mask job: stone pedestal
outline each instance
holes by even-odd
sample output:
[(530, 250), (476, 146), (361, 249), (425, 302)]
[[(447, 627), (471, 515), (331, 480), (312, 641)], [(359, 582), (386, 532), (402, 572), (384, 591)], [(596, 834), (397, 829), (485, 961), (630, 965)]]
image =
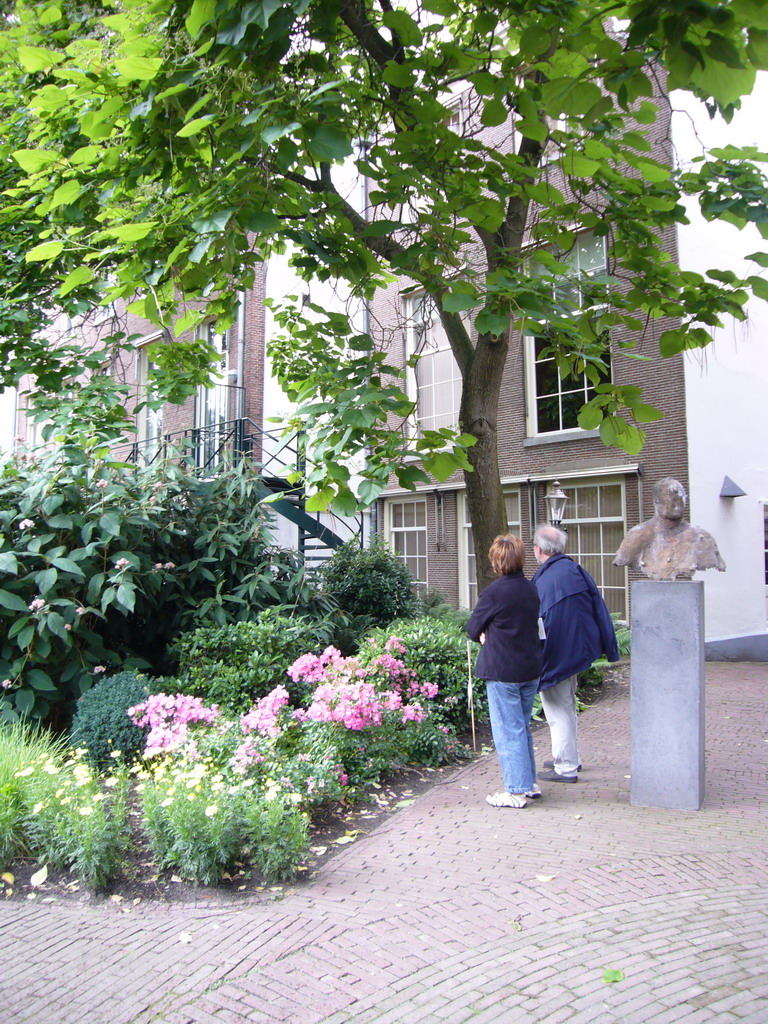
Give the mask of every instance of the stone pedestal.
[(660, 582), (644, 580), (632, 584), (631, 719), (631, 774), (630, 799), (632, 804), (683, 810), (699, 810), (704, 797), (704, 594), (702, 581)]

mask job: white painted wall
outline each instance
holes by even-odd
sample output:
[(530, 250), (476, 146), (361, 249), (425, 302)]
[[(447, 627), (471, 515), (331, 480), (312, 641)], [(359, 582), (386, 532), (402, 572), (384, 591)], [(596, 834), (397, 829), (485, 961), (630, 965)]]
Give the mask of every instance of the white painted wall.
[(0, 392), (0, 459), (13, 450), (16, 431), (16, 391), (9, 389)]
[[(768, 304), (752, 299), (746, 323), (731, 322), (713, 333), (714, 341), (706, 350), (686, 356), (686, 392), (690, 470), (690, 520), (714, 534), (727, 567), (725, 574), (711, 570), (698, 576), (705, 582), (706, 638), (711, 640), (766, 633), (763, 503), (768, 501)], [(673, 97), (677, 112), (673, 121), (673, 137), (682, 163), (699, 152), (702, 146), (737, 144), (768, 148), (768, 131), (765, 113), (768, 102), (768, 74), (761, 75), (753, 95), (746, 99), (730, 125), (710, 121), (705, 110), (689, 98)], [(755, 251), (768, 250), (768, 243), (749, 227), (742, 232), (723, 222), (707, 222), (691, 207), (691, 224), (679, 230), (681, 265), (699, 272), (729, 268), (738, 274), (768, 274), (744, 257)], [(729, 499), (719, 498), (723, 479), (727, 474), (747, 495)]]
[[(363, 331), (363, 310), (361, 302), (351, 302), (348, 287), (342, 282), (307, 282), (301, 279), (290, 264), (289, 255), (271, 257), (267, 268), (266, 295), (278, 304), (288, 296), (306, 296), (308, 300), (326, 310), (350, 311), (354, 322)], [(286, 421), (292, 414), (294, 407), (273, 376), (270, 360), (265, 356), (264, 413), (264, 429), (279, 434), (282, 426), (269, 420)], [(351, 160), (334, 169), (340, 191), (355, 209), (362, 210), (366, 201), (361, 180)], [(345, 540), (350, 539), (358, 529), (358, 521), (328, 513), (320, 513), (319, 521)], [(277, 545), (294, 548), (297, 543), (297, 528), (283, 517), (277, 516), (273, 532)], [(265, 333), (267, 340), (280, 330), (268, 308), (265, 319)], [(265, 443), (265, 452), (278, 453), (283, 442), (277, 441), (270, 445)], [(368, 536), (369, 524), (367, 514), (364, 525), (364, 539)], [(279, 460), (279, 453), (270, 471), (276, 470)], [(354, 489), (355, 481), (354, 476), (351, 482)]]

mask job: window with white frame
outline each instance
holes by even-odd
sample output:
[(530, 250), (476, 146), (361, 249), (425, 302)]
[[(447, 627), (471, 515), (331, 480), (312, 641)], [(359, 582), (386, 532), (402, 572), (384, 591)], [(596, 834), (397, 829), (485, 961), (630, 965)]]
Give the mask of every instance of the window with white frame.
[[(595, 394), (594, 386), (585, 373), (561, 376), (554, 356), (549, 351), (548, 329), (544, 328), (526, 337), (526, 355), (528, 383), (528, 432), (530, 436), (558, 433), (578, 429), (578, 415), (581, 409)], [(590, 234), (580, 235), (571, 251), (558, 257), (571, 269), (569, 275), (553, 287), (553, 299), (563, 302), (572, 308), (584, 305), (589, 279), (606, 270), (605, 240)], [(604, 380), (610, 380), (610, 354), (605, 354), (606, 369), (601, 375)]]
[(592, 575), (611, 612), (617, 613), (624, 619), (627, 614), (627, 575), (625, 567), (613, 566), (613, 560), (626, 532), (623, 482), (613, 481), (569, 482), (561, 484), (568, 497), (562, 525), (568, 532), (567, 553)]
[(160, 338), (159, 334), (149, 339), (137, 350), (137, 364), (136, 375), (138, 400), (142, 406), (137, 413), (137, 438), (142, 456), (147, 461), (151, 461), (162, 443), (163, 421), (163, 407), (153, 407), (149, 404), (154, 396), (151, 374), (154, 366), (149, 354), (149, 343)]
[(388, 515), (387, 523), (391, 550), (407, 567), (416, 584), (421, 587), (425, 587), (427, 583), (427, 530), (426, 499), (409, 499), (405, 500), (388, 501), (386, 506)]
[(458, 423), (462, 382), (460, 373), (446, 334), (432, 300), (424, 294), (408, 298), (404, 306), (407, 319), (407, 349), (409, 357), (418, 356), (415, 366), (409, 373), (409, 385), (410, 397), (415, 401), (418, 426), (420, 430), (434, 430), (446, 427), (456, 427)]
[[(463, 494), (461, 505), (463, 510), (462, 515), (462, 534), (460, 546), (462, 554), (461, 588), (462, 596), (462, 606), (469, 608), (474, 608), (477, 601), (477, 593), (476, 558), (467, 498)], [(521, 523), (520, 512), (520, 492), (518, 487), (510, 490), (505, 490), (504, 497), (508, 531), (516, 535), (520, 534)]]
[(213, 468), (222, 460), (226, 431), (225, 425), (228, 418), (229, 390), (226, 384), (227, 350), (227, 333), (219, 331), (214, 321), (210, 321), (198, 328), (197, 337), (205, 339), (214, 351), (217, 357), (213, 364), (214, 373), (217, 377), (210, 386), (201, 385), (198, 389), (196, 405), (196, 448), (198, 467), (203, 468)]

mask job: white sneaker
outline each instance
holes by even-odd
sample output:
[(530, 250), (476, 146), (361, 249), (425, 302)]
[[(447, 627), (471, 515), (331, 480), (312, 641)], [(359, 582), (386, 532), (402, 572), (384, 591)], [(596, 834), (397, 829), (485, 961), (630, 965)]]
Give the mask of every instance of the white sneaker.
[(525, 793), (525, 797), (531, 799), (536, 799), (541, 798), (542, 792), (538, 784), (534, 783), (531, 790)]
[(493, 807), (506, 807), (520, 809), (526, 807), (526, 800), (524, 795), (504, 792), (500, 792), (486, 797), (486, 802)]

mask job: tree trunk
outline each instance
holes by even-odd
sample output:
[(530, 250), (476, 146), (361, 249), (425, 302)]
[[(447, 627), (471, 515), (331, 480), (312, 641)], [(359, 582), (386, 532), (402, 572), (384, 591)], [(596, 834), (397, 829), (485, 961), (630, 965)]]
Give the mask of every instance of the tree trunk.
[(498, 458), (498, 409), (501, 384), (508, 350), (508, 337), (479, 337), (473, 357), (464, 372), (460, 418), (462, 429), (476, 438), (478, 442), (468, 450), (468, 457), (474, 472), (465, 472), (466, 492), (476, 560), (478, 592), (496, 578), (488, 559), (488, 550), (495, 537), (507, 532), (507, 520), (501, 485)]

